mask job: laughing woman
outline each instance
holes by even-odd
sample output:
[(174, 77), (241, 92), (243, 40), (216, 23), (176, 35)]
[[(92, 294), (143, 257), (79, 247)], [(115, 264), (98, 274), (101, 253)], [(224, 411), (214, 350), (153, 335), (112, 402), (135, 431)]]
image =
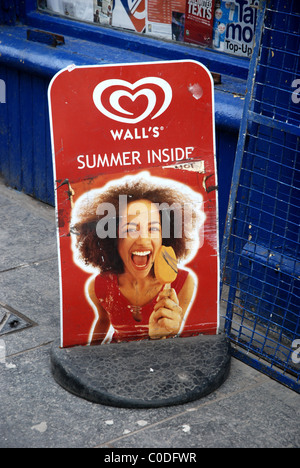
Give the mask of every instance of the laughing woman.
[[(177, 190), (164, 184), (155, 184), (156, 179), (149, 176), (146, 180), (138, 179), (122, 180), (92, 197), (87, 197), (85, 202), (80, 204), (72, 231), (76, 236), (76, 248), (81, 259), (86, 265), (94, 267), (99, 272), (88, 281), (87, 293), (96, 313), (96, 317), (91, 330), (89, 343), (93, 344), (111, 341), (128, 341), (146, 338), (157, 339), (178, 335), (181, 331), (186, 314), (192, 301), (196, 286), (194, 276), (191, 272), (184, 269), (178, 269), (178, 274), (174, 282), (165, 287), (154, 276), (154, 261), (161, 246), (172, 246), (179, 261), (189, 256), (192, 241), (197, 237), (197, 229), (201, 220), (201, 195), (196, 202)], [(185, 213), (189, 212), (189, 221)]]

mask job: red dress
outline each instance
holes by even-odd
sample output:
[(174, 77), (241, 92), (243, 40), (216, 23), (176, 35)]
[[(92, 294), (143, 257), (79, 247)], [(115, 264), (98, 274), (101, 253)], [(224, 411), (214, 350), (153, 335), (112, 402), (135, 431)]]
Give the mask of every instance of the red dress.
[[(127, 341), (148, 338), (148, 327), (150, 315), (152, 314), (157, 297), (159, 293), (147, 304), (140, 307), (132, 306), (129, 302), (123, 295), (119, 289), (118, 280), (117, 275), (113, 274), (98, 275), (95, 279), (95, 293), (101, 304), (108, 314), (110, 319), (111, 324), (114, 330), (112, 341)], [(184, 284), (188, 275), (187, 271), (179, 269), (177, 277), (171, 285), (178, 295)], [(134, 316), (138, 315), (139, 321), (135, 320)]]

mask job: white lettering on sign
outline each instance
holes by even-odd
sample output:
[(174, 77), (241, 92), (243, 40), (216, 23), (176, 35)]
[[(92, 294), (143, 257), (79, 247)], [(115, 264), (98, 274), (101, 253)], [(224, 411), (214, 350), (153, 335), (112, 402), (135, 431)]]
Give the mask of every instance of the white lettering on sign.
[(202, 18), (209, 20), (212, 18), (212, 1), (210, 0), (188, 0), (188, 13), (194, 16)]
[(179, 161), (189, 159), (194, 149), (193, 147), (188, 147), (184, 148), (178, 147), (176, 148), (168, 148), (160, 149), (156, 151), (152, 150), (147, 150), (147, 158), (149, 164), (153, 164), (158, 162), (161, 163), (166, 163), (172, 161)]
[[(172, 89), (168, 82), (160, 78), (154, 77), (149, 77), (137, 81), (133, 84), (123, 80), (117, 79), (112, 79), (101, 82), (95, 88), (93, 94), (93, 100), (96, 107), (102, 114), (111, 119), (123, 123), (135, 124), (142, 121), (150, 116), (152, 120), (163, 114), (169, 106), (172, 100)], [(147, 101), (147, 106), (138, 115), (127, 109), (125, 105), (120, 102), (122, 98), (127, 98), (133, 103), (141, 96), (146, 97)], [(158, 92), (157, 88), (163, 91), (163, 99)], [(103, 99), (106, 94), (107, 100)]]
[(78, 165), (78, 169), (82, 169), (87, 168), (91, 169), (94, 168), (106, 167), (119, 166), (126, 166), (130, 165), (141, 164), (140, 157), (140, 153), (137, 151), (126, 151), (128, 152), (106, 154), (108, 153), (102, 154), (78, 155), (77, 160), (80, 165)]
[[(120, 167), (134, 165), (142, 165), (141, 159), (142, 155), (139, 151), (125, 151), (125, 152), (97, 154), (82, 154), (77, 156), (78, 168), (81, 170), (86, 168), (89, 169), (118, 166)], [(146, 150), (144, 157), (150, 165), (161, 163), (175, 162), (179, 161), (188, 160), (192, 155), (194, 148), (192, 147), (177, 147), (173, 148), (164, 148), (156, 150), (150, 149)]]
[(121, 140), (125, 140), (129, 139), (131, 140), (148, 139), (150, 135), (151, 136), (155, 138), (159, 137), (159, 130), (162, 130), (163, 128), (159, 129), (159, 127), (149, 127), (148, 129), (143, 127), (144, 128), (138, 129), (140, 128), (134, 128), (133, 130), (129, 129), (111, 130), (110, 132), (114, 140), (114, 141)]

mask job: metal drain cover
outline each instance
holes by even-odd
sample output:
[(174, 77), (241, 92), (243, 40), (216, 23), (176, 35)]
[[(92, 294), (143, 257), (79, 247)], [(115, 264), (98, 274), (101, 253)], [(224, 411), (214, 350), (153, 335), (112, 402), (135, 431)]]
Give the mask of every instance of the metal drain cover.
[(31, 320), (27, 317), (7, 305), (0, 303), (0, 336), (15, 332), (37, 325), (36, 323)]

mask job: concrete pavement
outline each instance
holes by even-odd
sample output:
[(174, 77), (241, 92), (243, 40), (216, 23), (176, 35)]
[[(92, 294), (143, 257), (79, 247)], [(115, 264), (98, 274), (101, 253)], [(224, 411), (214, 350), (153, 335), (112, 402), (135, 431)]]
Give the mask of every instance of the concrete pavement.
[(59, 313), (59, 294), (55, 218), (54, 209), (8, 187), (0, 180), (0, 214), (1, 218), (0, 243), (1, 258), (0, 269), (0, 328), (7, 316), (12, 318), (1, 328), (12, 333), (0, 334), (0, 448), (105, 448), (109, 451), (119, 448), (127, 450), (145, 448), (194, 450), (198, 448), (245, 447), (300, 447), (300, 396), (296, 393), (239, 361), (232, 358), (230, 374), (227, 380), (217, 391), (199, 400), (182, 405), (152, 409), (124, 409), (90, 403), (67, 392), (54, 381), (50, 368), (50, 351), (52, 343), (59, 337), (60, 318)]

